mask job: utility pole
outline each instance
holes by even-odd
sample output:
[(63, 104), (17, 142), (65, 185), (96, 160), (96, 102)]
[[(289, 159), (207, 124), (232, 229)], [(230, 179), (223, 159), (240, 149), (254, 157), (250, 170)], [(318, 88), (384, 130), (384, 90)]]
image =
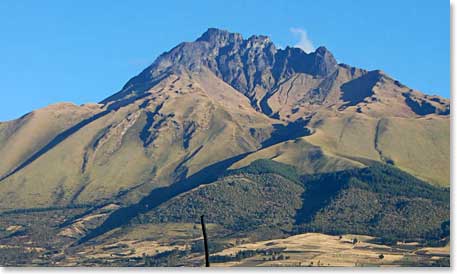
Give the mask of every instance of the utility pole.
[(209, 256), (208, 243), (207, 238), (206, 229), (204, 221), (204, 215), (201, 215), (201, 223), (203, 235), (204, 240), (205, 258), (205, 265), (206, 267), (210, 267)]

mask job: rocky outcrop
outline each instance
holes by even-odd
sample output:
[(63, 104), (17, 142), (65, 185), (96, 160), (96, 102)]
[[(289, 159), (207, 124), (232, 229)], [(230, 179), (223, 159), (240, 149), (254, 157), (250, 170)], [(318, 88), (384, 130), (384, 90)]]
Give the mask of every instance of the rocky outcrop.
[(255, 35), (245, 39), (239, 34), (217, 29), (211, 28), (194, 42), (185, 42), (158, 57), (156, 61), (137, 76), (131, 79), (120, 92), (106, 99), (101, 103), (106, 103), (146, 91), (152, 87), (169, 74), (194, 73), (207, 68), (224, 81), (248, 97), (255, 108), (259, 110), (258, 103), (261, 98), (270, 93), (283, 81), (298, 73), (303, 73), (318, 77), (325, 77), (333, 73), (337, 68), (337, 63), (331, 52), (324, 47), (319, 47), (315, 52), (308, 54), (298, 48), (277, 49), (269, 37), (261, 35)]

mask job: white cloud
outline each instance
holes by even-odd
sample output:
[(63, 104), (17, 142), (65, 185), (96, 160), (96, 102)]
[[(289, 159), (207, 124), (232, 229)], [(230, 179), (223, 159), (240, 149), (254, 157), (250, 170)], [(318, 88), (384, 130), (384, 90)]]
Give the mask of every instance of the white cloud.
[(307, 33), (306, 30), (299, 28), (290, 28), (290, 32), (295, 36), (299, 38), (299, 40), (296, 45), (293, 46), (296, 47), (300, 48), (307, 53), (313, 52), (315, 50), (314, 46), (312, 42), (309, 38)]

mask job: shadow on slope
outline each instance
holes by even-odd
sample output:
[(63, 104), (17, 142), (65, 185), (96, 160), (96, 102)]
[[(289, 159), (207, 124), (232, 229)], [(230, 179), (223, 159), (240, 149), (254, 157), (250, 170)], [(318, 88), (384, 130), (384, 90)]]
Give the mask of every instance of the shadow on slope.
[(59, 134), (43, 147), (33, 154), (28, 159), (2, 177), (0, 178), (0, 182), (16, 173), (27, 166), (47, 152), (55, 147), (61, 143), (66, 139), (87, 125), (105, 116), (113, 111), (116, 111), (121, 108), (132, 103), (137, 100), (141, 99), (149, 95), (148, 92), (140, 95), (124, 99), (117, 102), (113, 103), (107, 107), (107, 109), (88, 118), (80, 122)]
[(370, 71), (365, 75), (346, 83), (341, 86), (342, 94), (341, 99), (346, 103), (341, 106), (340, 109), (346, 108), (350, 106), (354, 106), (361, 102), (364, 102), (365, 98), (373, 95), (373, 88), (376, 84), (382, 77), (379, 71)]
[(419, 115), (423, 115), (422, 116), (430, 114), (436, 113), (439, 115), (449, 115), (450, 113), (450, 108), (440, 109), (428, 102), (427, 101), (415, 98), (409, 93), (404, 92), (403, 95), (405, 99), (405, 103), (410, 107), (412, 111)]
[(128, 223), (133, 218), (139, 214), (144, 213), (156, 207), (174, 197), (202, 185), (210, 183), (216, 180), (229, 166), (247, 156), (250, 152), (241, 154), (213, 164), (203, 169), (186, 179), (166, 187), (157, 188), (153, 190), (136, 204), (127, 207), (121, 208), (111, 214), (103, 224), (89, 233), (78, 241), (77, 244), (83, 243), (113, 229)]
[(301, 118), (293, 122), (286, 124), (288, 125), (278, 124), (273, 124), (274, 130), (269, 139), (265, 140), (261, 145), (261, 149), (280, 143), (286, 141), (295, 139), (301, 137), (307, 136), (311, 134), (311, 131), (305, 126), (309, 123), (309, 119), (306, 120)]
[[(153, 190), (136, 204), (127, 207), (121, 208), (111, 214), (103, 224), (94, 230), (90, 231), (87, 235), (80, 239), (76, 244), (80, 244), (85, 242), (118, 227), (128, 223), (133, 218), (142, 213), (149, 211), (172, 198), (178, 195), (193, 189), (201, 185), (212, 183), (225, 173), (232, 164), (257, 151), (253, 151), (240, 154), (235, 156), (218, 162), (208, 166), (187, 178), (169, 186), (165, 187), (161, 187)], [(282, 142), (304, 136), (309, 135), (310, 131), (305, 127), (308, 121), (304, 120), (298, 120), (297, 122), (291, 123), (285, 126), (280, 124), (274, 124), (275, 130), (269, 139), (263, 142), (260, 149)]]

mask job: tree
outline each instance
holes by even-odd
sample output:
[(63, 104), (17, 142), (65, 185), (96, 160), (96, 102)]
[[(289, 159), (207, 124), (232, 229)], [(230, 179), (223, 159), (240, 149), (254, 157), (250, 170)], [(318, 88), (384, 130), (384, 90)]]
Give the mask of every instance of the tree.
[(450, 234), (450, 221), (448, 220), (444, 222), (441, 225), (441, 231), (442, 237), (448, 237)]

